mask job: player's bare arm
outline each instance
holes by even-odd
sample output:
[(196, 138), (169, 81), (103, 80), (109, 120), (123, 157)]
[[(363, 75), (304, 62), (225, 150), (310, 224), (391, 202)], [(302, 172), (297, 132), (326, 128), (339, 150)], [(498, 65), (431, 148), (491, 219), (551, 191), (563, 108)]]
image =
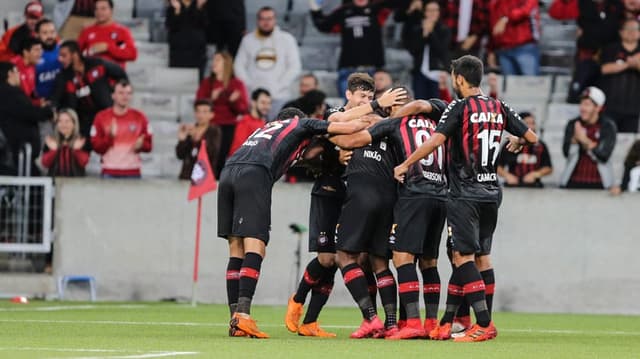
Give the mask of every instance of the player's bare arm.
[(516, 153), (520, 152), (525, 144), (534, 144), (538, 142), (538, 137), (530, 128), (522, 137), (510, 136), (509, 141), (507, 145), (507, 149), (511, 152)]
[(330, 141), (338, 146), (343, 149), (351, 149), (365, 146), (373, 141), (369, 132), (365, 130), (363, 130), (350, 135), (342, 135), (334, 136), (329, 138)]
[(394, 112), (394, 117), (401, 117), (419, 114), (422, 113), (430, 113), (433, 108), (431, 104), (428, 100), (415, 100), (408, 103), (403, 106), (395, 113)]
[(387, 91), (376, 100), (371, 101), (370, 103), (361, 105), (348, 110), (344, 112), (337, 112), (328, 117), (328, 121), (333, 122), (346, 122), (355, 120), (360, 118), (363, 116), (375, 111), (380, 108), (403, 104), (407, 96), (406, 91), (400, 88), (392, 89)]
[(408, 170), (409, 166), (431, 154), (435, 149), (442, 145), (446, 141), (447, 137), (443, 133), (436, 132), (426, 141), (414, 152), (402, 163), (394, 168), (394, 176), (399, 182), (403, 183), (405, 174)]
[(332, 135), (349, 135), (365, 129), (370, 123), (365, 121), (355, 120), (357, 121), (341, 122), (334, 122), (330, 123), (327, 129), (327, 132)]

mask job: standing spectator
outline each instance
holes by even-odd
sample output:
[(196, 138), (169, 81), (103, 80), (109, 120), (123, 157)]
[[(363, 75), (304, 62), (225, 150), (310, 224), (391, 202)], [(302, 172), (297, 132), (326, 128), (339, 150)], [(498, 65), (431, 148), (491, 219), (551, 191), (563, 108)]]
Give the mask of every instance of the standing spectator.
[(79, 134), (79, 120), (75, 111), (71, 109), (63, 109), (57, 112), (55, 135), (46, 137), (41, 160), (42, 166), (48, 170), (47, 175), (53, 177), (81, 177), (85, 176), (85, 168), (89, 160), (89, 152), (84, 149), (86, 139)]
[[(202, 140), (206, 140), (206, 149), (211, 168), (214, 169), (216, 165), (219, 152), (221, 137), (221, 129), (211, 121), (214, 117), (213, 107), (211, 102), (206, 99), (195, 100), (194, 109), (195, 124), (185, 124), (181, 125), (178, 135), (178, 142), (175, 149), (177, 158), (183, 161), (182, 167), (179, 175), (179, 179), (187, 180), (191, 178), (192, 171), (197, 159)], [(219, 178), (219, 173), (216, 173), (214, 177)]]
[(56, 28), (60, 28), (60, 35), (63, 40), (76, 40), (83, 29), (95, 23), (94, 13), (96, 0), (59, 0), (54, 9), (54, 16), (53, 16)]
[(624, 21), (620, 29), (620, 36), (621, 40), (604, 48), (602, 55), (601, 77), (602, 88), (609, 100), (604, 112), (617, 124), (618, 132), (629, 133), (637, 133), (640, 116), (640, 22), (632, 17)]
[(84, 56), (96, 56), (116, 63), (124, 69), (126, 61), (134, 61), (137, 57), (137, 49), (133, 38), (128, 28), (118, 23), (113, 20), (113, 0), (95, 0), (95, 15), (96, 23), (84, 29), (78, 38), (78, 43)]
[(382, 30), (378, 19), (380, 12), (393, 3), (399, 2), (388, 0), (384, 1), (356, 0), (344, 4), (328, 15), (324, 15), (318, 4), (317, 0), (309, 0), (312, 19), (315, 26), (320, 31), (329, 33), (338, 25), (341, 30), (341, 49), (338, 67), (338, 92), (341, 96), (345, 94), (347, 89), (347, 79), (352, 72), (366, 72), (373, 76), (375, 69), (384, 67), (385, 63), (384, 49), (382, 39)]
[(375, 89), (374, 98), (380, 97), (383, 93), (391, 88), (393, 84), (393, 79), (388, 71), (381, 69), (377, 69), (374, 74), (373, 77), (375, 85)]
[(440, 2), (441, 6), (441, 18), (444, 23), (451, 31), (451, 47), (454, 59), (464, 55), (470, 54), (476, 56), (480, 55), (482, 38), (489, 33), (489, 1), (485, 0), (446, 0)]
[(538, 0), (491, 0), (489, 7), (490, 25), (492, 32), (491, 44), (497, 55), (503, 75), (539, 75), (540, 53), (537, 42), (540, 37), (540, 18)]
[(272, 102), (270, 94), (268, 91), (262, 88), (258, 88), (252, 92), (251, 99), (251, 108), (250, 112), (242, 117), (237, 124), (232, 143), (227, 157), (230, 157), (245, 141), (254, 131), (264, 126), (272, 107)]
[[(539, 140), (536, 144), (528, 144), (523, 146), (522, 150), (518, 153), (514, 153), (506, 149), (507, 143), (503, 145), (497, 160), (497, 174), (504, 179), (506, 186), (527, 187), (535, 187), (542, 188), (543, 185), (540, 179), (551, 174), (553, 170), (552, 169), (551, 159), (546, 144)], [(519, 115), (531, 131), (536, 132), (536, 120), (532, 113), (522, 111)]]
[(549, 6), (548, 11), (551, 18), (562, 21), (571, 20), (575, 20), (579, 17), (578, 0), (553, 0)]
[(294, 107), (298, 108), (297, 106), (305, 95), (311, 91), (318, 89), (318, 79), (314, 74), (310, 73), (306, 73), (300, 77), (299, 84), (299, 97), (290, 101), (289, 101), (282, 106), (282, 109), (289, 107)]
[(451, 36), (451, 31), (440, 19), (440, 6), (437, 0), (427, 0), (423, 8), (417, 9), (408, 14), (407, 21), (403, 28), (403, 42), (414, 59), (412, 72), (413, 82), (413, 90), (417, 99), (437, 98), (440, 94), (439, 85), (440, 74), (448, 70), (450, 61), (449, 48)]
[(640, 139), (634, 142), (627, 155), (624, 162), (624, 172), (622, 182), (622, 190), (632, 192), (636, 192), (640, 191)]
[[(40, 139), (38, 123), (50, 119), (52, 115), (50, 108), (34, 106), (29, 99), (20, 88), (20, 75), (15, 65), (9, 62), (0, 62), (0, 129), (4, 134), (8, 142), (8, 146), (13, 156), (12, 161), (14, 169), (18, 167), (18, 156), (25, 143), (29, 143), (32, 148), (32, 164), (40, 152)], [(31, 173), (35, 175), (38, 173), (36, 166), (32, 166)]]
[(573, 76), (569, 87), (568, 102), (573, 103), (578, 103), (585, 88), (597, 84), (600, 76), (600, 67), (597, 59), (600, 51), (605, 45), (617, 42), (619, 25), (623, 10), (619, 0), (578, 0), (579, 14), (577, 21), (578, 31), (576, 46), (576, 56)]
[(217, 50), (228, 50), (235, 58), (239, 46), (243, 36), (246, 32), (246, 13), (244, 0), (235, 0), (231, 1), (225, 0), (208, 0), (206, 6), (209, 20), (207, 33), (209, 42), (215, 44)]
[(29, 1), (24, 9), (25, 22), (7, 30), (3, 35), (0, 41), (0, 61), (8, 61), (13, 57), (21, 54), (23, 41), (28, 38), (35, 37), (35, 29), (36, 23), (43, 17), (43, 5), (38, 1)]
[(94, 117), (97, 112), (112, 106), (111, 87), (110, 82), (128, 78), (123, 69), (114, 63), (98, 58), (86, 58), (81, 55), (77, 41), (65, 41), (60, 46), (58, 58), (64, 69), (56, 77), (56, 84), (50, 101), (58, 108), (66, 107), (74, 109), (78, 114), (80, 122), (80, 132), (85, 138), (89, 138), (89, 133)]
[(230, 146), (233, 139), (238, 116), (248, 112), (248, 98), (245, 86), (241, 80), (234, 76), (233, 65), (233, 60), (230, 54), (225, 51), (214, 53), (212, 64), (212, 71), (210, 77), (202, 81), (196, 93), (196, 99), (207, 99), (212, 101), (215, 112), (215, 116), (212, 121), (221, 128), (222, 134), (220, 146), (220, 151), (217, 162), (213, 169), (216, 174), (220, 173), (228, 155)]
[(39, 106), (42, 104), (42, 99), (36, 91), (36, 66), (40, 61), (42, 57), (42, 45), (38, 39), (34, 38), (28, 38), (23, 41), (21, 55), (15, 57), (10, 61), (15, 64), (20, 74), (20, 84), (23, 91), (30, 99), (34, 105)]
[(589, 87), (584, 91), (580, 104), (580, 116), (567, 124), (564, 137), (563, 152), (567, 159), (567, 163), (560, 182), (561, 186), (567, 188), (605, 188), (613, 191), (617, 188), (614, 182), (613, 170), (609, 160), (616, 144), (616, 128), (615, 123), (601, 113), (606, 100), (605, 94), (599, 89), (595, 87)]
[(152, 132), (146, 116), (142, 112), (129, 107), (132, 95), (132, 88), (128, 80), (121, 80), (116, 83), (113, 94), (113, 107), (101, 111), (97, 114), (91, 130), (91, 143), (96, 153), (101, 154), (102, 176), (106, 178), (141, 178), (141, 164), (140, 152), (152, 152)]
[(207, 59), (206, 38), (207, 16), (203, 8), (207, 0), (170, 0), (170, 3), (166, 10), (166, 26), (168, 30), (169, 54), (169, 66), (181, 68), (197, 68), (199, 73), (199, 78), (202, 80)]
[(636, 0), (623, 0), (624, 11), (623, 15), (625, 19), (635, 19), (639, 21), (640, 21), (640, 1)]
[(271, 93), (273, 102), (272, 111), (269, 115), (270, 119), (275, 118), (276, 113), (287, 100), (291, 97), (290, 88), (301, 71), (301, 62), (297, 42), (291, 34), (280, 29), (276, 24), (276, 14), (273, 8), (266, 6), (260, 9), (257, 14), (257, 30), (244, 36), (240, 44), (234, 67), (237, 77), (244, 82), (251, 91), (260, 88), (265, 88)]
[(48, 99), (52, 95), (54, 88), (56, 75), (62, 70), (62, 65), (58, 59), (59, 50), (59, 46), (56, 29), (54, 23), (50, 20), (45, 18), (39, 21), (36, 26), (36, 30), (37, 36), (41, 43), (43, 51), (42, 56), (42, 60), (36, 64), (36, 91), (39, 96), (44, 99)]

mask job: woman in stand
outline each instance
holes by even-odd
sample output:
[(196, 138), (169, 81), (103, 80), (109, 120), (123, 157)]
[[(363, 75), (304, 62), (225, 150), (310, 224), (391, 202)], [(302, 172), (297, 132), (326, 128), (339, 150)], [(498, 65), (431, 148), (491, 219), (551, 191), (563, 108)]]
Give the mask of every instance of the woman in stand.
[(81, 177), (85, 176), (85, 168), (89, 160), (89, 153), (84, 148), (86, 140), (79, 133), (79, 123), (78, 116), (73, 109), (63, 109), (58, 112), (56, 122), (56, 130), (54, 136), (46, 136), (41, 161), (42, 166), (46, 168), (48, 176), (55, 177), (61, 176), (66, 177)]

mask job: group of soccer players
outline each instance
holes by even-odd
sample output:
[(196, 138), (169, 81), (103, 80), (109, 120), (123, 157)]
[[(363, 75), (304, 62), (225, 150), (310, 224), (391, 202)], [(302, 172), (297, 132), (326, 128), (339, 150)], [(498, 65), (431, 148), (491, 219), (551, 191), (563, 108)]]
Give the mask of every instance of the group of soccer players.
[[(517, 153), (525, 143), (536, 143), (537, 137), (505, 103), (483, 95), (479, 87), (483, 71), (482, 61), (472, 56), (464, 56), (452, 62), (452, 85), (459, 99), (448, 105), (437, 99), (409, 101), (403, 88), (392, 89), (373, 101), (374, 83), (366, 74), (354, 74), (349, 79), (346, 106), (329, 111), (325, 120), (303, 119), (304, 115), (295, 109), (284, 109), (275, 121), (256, 131), (228, 161), (221, 175), (218, 200), (218, 236), (228, 239), (230, 255), (227, 271), (227, 291), (231, 318), (229, 335), (268, 338), (250, 317), (250, 308), (269, 237), (271, 192), (273, 184), (298, 159), (307, 160), (317, 179), (312, 190), (310, 221), (310, 250), (319, 253), (307, 266), (299, 287), (289, 300), (285, 321), (288, 330), (304, 336), (334, 337), (318, 326), (317, 318), (333, 287), (335, 272), (340, 268), (346, 286), (362, 313), (363, 323), (350, 337), (400, 339), (423, 338), (442, 340), (451, 339), (454, 317), (461, 317), (464, 331), (453, 340), (463, 342), (488, 340), (498, 336), (491, 318), (491, 306), (495, 280), (489, 256), (501, 198), (495, 167), (503, 130), (512, 133), (507, 149)], [(441, 320), (437, 320), (440, 286), (437, 259), (445, 218), (449, 228), (447, 248), (454, 271), (449, 280), (446, 311)], [(384, 324), (378, 317), (373, 287), (378, 289), (385, 314)], [(422, 323), (419, 306), (421, 288), (426, 306), (426, 320)], [(306, 314), (301, 324), (303, 306), (310, 291), (311, 297)], [(476, 324), (471, 326), (468, 314), (469, 306), (475, 311)], [(397, 282), (389, 268), (390, 258), (397, 272)], [(422, 274), (423, 286), (419, 284), (416, 261)], [(396, 319), (398, 295), (400, 299), (400, 318)]]

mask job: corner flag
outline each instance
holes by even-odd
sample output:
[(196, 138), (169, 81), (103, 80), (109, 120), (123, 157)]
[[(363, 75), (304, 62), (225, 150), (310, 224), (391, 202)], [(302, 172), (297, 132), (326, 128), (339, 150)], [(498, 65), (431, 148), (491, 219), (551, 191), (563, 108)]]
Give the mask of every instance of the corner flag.
[(196, 163), (193, 168), (191, 175), (191, 184), (188, 195), (188, 201), (198, 198), (211, 191), (216, 190), (217, 185), (210, 163), (206, 149), (206, 144), (205, 140), (202, 140)]

